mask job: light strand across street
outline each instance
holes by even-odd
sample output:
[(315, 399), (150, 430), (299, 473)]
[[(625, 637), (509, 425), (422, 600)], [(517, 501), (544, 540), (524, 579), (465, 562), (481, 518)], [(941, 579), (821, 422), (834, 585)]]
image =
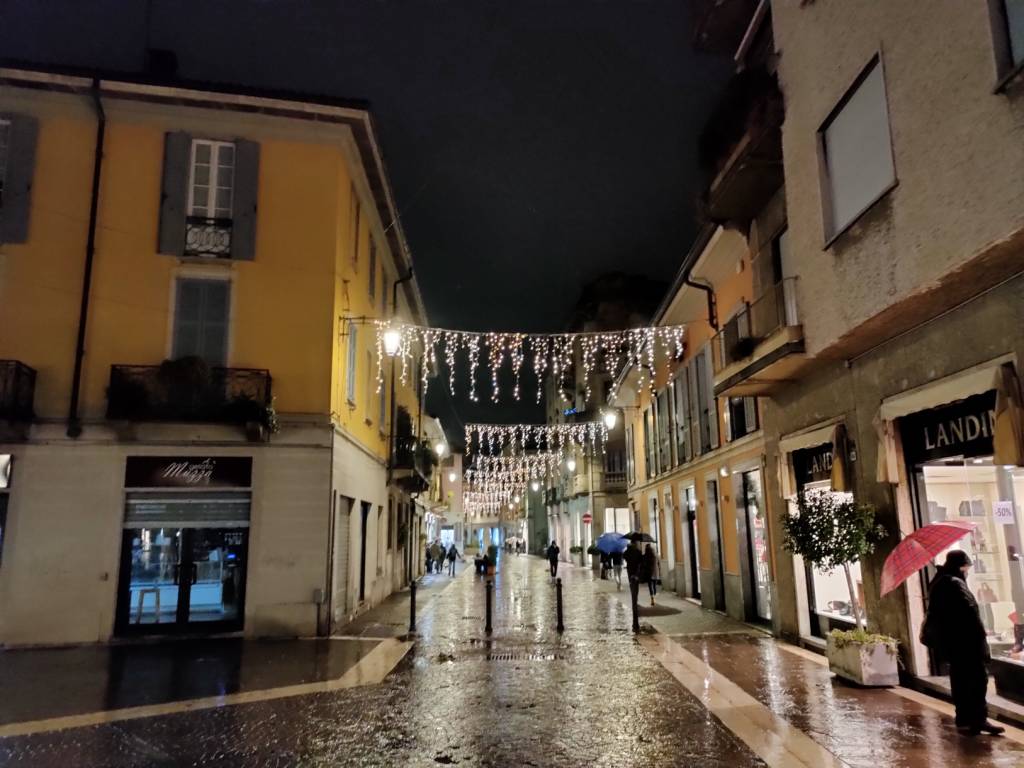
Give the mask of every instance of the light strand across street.
[(557, 383), (571, 377), (576, 365), (582, 366), (585, 384), (584, 401), (589, 402), (592, 394), (589, 382), (595, 369), (615, 374), (627, 365), (653, 372), (659, 359), (679, 358), (683, 355), (684, 326), (653, 326), (611, 331), (547, 334), (515, 332), (479, 332), (444, 329), (377, 320), (378, 391), (384, 386), (384, 356), (396, 358), (400, 363), (399, 375), (403, 384), (407, 384), (417, 363), (425, 394), (431, 375), (440, 373), (439, 361), (443, 359), (447, 370), (449, 391), (455, 396), (460, 356), (468, 362), (468, 397), (475, 402), (479, 400), (476, 383), (478, 370), (482, 362), (487, 366), (491, 384), (490, 400), (496, 403), (501, 399), (500, 373), (507, 368), (513, 379), (511, 394), (516, 401), (521, 399), (524, 368), (531, 371), (536, 384), (536, 401), (540, 402), (543, 392), (543, 381), (549, 374)]
[(555, 424), (495, 424), (469, 423), (465, 425), (465, 440), (466, 452), (495, 455), (503, 453), (507, 447), (515, 455), (532, 449), (563, 454), (568, 449), (578, 448), (590, 452), (604, 451), (608, 436), (608, 427), (605, 421), (590, 421), (586, 422)]

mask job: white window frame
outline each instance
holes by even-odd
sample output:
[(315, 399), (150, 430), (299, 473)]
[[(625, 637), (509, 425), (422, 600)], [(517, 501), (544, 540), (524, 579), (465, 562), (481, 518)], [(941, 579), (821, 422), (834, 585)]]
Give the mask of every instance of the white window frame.
[[(233, 142), (205, 139), (193, 139), (191, 143), (189, 167), (188, 198), (187, 210), (189, 216), (213, 219), (231, 219), (234, 200), (234, 190), (235, 172), (237, 160), (237, 148)], [(194, 200), (197, 146), (208, 146), (210, 150), (210, 174), (207, 185), (208, 193), (207, 205), (197, 210)], [(223, 147), (232, 147), (231, 179), (227, 187), (230, 194), (226, 215), (216, 216), (217, 209), (216, 200), (218, 190), (221, 186), (219, 156)]]
[(174, 271), (171, 275), (167, 316), (167, 329), (165, 343), (165, 359), (172, 359), (174, 354), (177, 306), (177, 294), (181, 280), (221, 280), (228, 283), (228, 307), (227, 338), (225, 360), (225, 366), (230, 368), (233, 357), (233, 338), (236, 290), (234, 284), (234, 273), (228, 273), (222, 270), (204, 269), (198, 266), (185, 265)]
[(0, 118), (0, 207), (2, 207), (3, 201), (3, 192), (5, 184), (7, 164), (10, 148), (10, 128), (11, 124), (10, 120)]
[[(873, 55), (846, 90), (822, 123), (817, 132), (822, 210), (824, 229), (825, 248), (829, 247), (893, 189), (899, 184), (895, 161), (885, 68), (880, 52)], [(828, 160), (829, 151), (828, 132), (866, 82), (877, 71), (881, 79), (883, 116), (888, 142), (888, 157), (891, 168), (891, 178), (855, 212), (849, 215), (846, 220), (840, 222), (835, 220), (833, 185)]]

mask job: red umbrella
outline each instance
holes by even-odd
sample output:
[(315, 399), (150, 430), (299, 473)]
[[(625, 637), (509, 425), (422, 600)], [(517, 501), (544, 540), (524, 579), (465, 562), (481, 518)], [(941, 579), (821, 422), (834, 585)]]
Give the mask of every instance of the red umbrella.
[(976, 523), (963, 521), (944, 521), (930, 524), (916, 530), (901, 541), (888, 556), (883, 567), (881, 579), (881, 597), (893, 590), (930, 562), (940, 553), (965, 536), (976, 527)]

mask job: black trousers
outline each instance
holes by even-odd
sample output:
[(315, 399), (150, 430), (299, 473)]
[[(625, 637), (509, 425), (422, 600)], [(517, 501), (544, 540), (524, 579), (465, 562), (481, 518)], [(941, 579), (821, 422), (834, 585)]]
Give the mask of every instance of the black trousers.
[(966, 727), (979, 726), (987, 722), (987, 706), (986, 697), (988, 682), (988, 673), (984, 659), (979, 657), (961, 658), (949, 662), (951, 692), (956, 711), (956, 725)]
[(552, 578), (556, 576), (558, 567), (558, 560), (550, 561), (549, 562), (550, 573)]

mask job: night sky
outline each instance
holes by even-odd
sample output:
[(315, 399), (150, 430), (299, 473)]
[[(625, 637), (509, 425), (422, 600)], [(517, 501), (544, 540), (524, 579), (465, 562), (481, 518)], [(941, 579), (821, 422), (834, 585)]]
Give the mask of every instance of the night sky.
[[(696, 230), (693, 205), (700, 181), (696, 168), (696, 137), (730, 70), (729, 60), (696, 54), (690, 48), (689, 3), (682, 0), (491, 2), (484, 0), (286, 2), (282, 0), (151, 0), (147, 46), (175, 50), (182, 77), (369, 100), (432, 325), (475, 330), (561, 331), (584, 282), (607, 271), (621, 270), (669, 280)], [(0, 53), (14, 59), (131, 71), (142, 69), (147, 42), (146, 3), (136, 0), (2, 0)], [(459, 402), (461, 419), (500, 421), (541, 418), (531, 408), (501, 410)], [(451, 404), (434, 397), (434, 408), (445, 420)]]

